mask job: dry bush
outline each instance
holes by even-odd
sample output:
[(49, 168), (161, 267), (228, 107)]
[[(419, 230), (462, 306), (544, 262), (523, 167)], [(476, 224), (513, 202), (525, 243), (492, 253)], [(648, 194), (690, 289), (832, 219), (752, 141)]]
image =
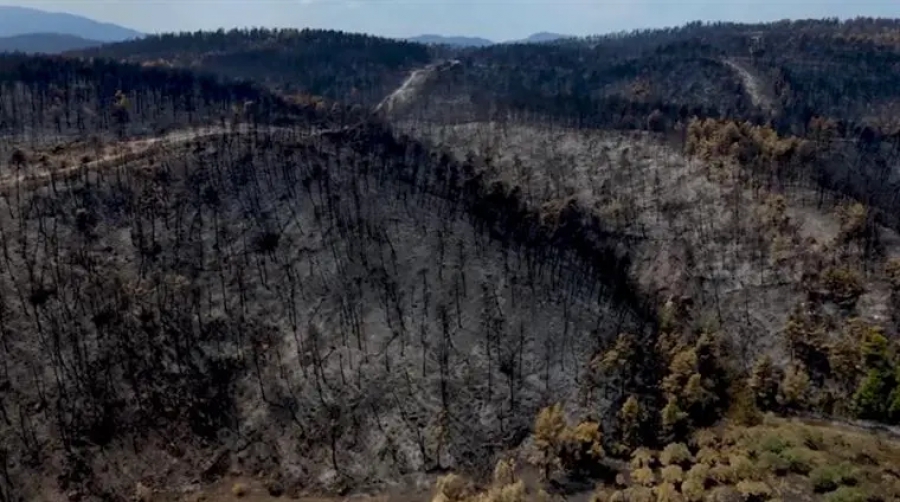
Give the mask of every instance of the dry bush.
[(696, 455), (696, 462), (700, 465), (705, 465), (710, 467), (719, 463), (723, 460), (720, 451), (716, 449), (706, 447), (699, 450)]
[(591, 495), (590, 502), (611, 502), (613, 496), (616, 492), (605, 487), (598, 487)]
[(839, 206), (837, 210), (837, 214), (840, 225), (840, 232), (837, 237), (839, 241), (846, 242), (861, 238), (865, 235), (866, 226), (868, 217), (868, 211), (865, 205), (857, 202)]
[(759, 455), (758, 464), (761, 468), (769, 471), (776, 475), (781, 476), (787, 474), (790, 470), (790, 464), (787, 459), (784, 458), (779, 454), (768, 451), (764, 451)]
[(832, 266), (826, 269), (822, 275), (821, 284), (825, 297), (839, 305), (845, 308), (852, 308), (865, 290), (862, 276), (857, 272), (847, 267)]
[(711, 467), (705, 464), (696, 464), (689, 469), (686, 474), (686, 480), (695, 482), (701, 486), (705, 486), (711, 481)]
[(684, 471), (680, 466), (676, 465), (669, 465), (661, 469), (660, 476), (663, 481), (667, 483), (677, 484), (681, 483), (684, 479)]
[(739, 492), (734, 488), (730, 486), (718, 486), (707, 492), (705, 499), (706, 502), (742, 502), (743, 498)]
[(243, 483), (238, 482), (233, 485), (231, 489), (232, 494), (237, 498), (241, 498), (245, 496), (249, 493), (249, 489), (247, 485)]
[(630, 462), (631, 469), (636, 469), (644, 467), (650, 468), (654, 466), (656, 458), (653, 451), (644, 447), (640, 447), (633, 451)]
[(518, 482), (497, 487), (492, 487), (487, 491), (477, 495), (470, 502), (526, 502), (526, 489), (523, 481), (516, 481)]
[(718, 446), (719, 442), (718, 434), (709, 429), (701, 429), (693, 432), (691, 439), (690, 444), (697, 449), (709, 447), (713, 448)]
[(732, 453), (729, 457), (729, 464), (735, 476), (738, 480), (754, 480), (759, 479), (762, 475), (761, 471), (745, 453)]
[(656, 498), (652, 488), (644, 486), (634, 486), (625, 490), (625, 496), (628, 502), (655, 502)]
[(885, 271), (890, 282), (892, 289), (896, 290), (900, 290), (900, 258), (893, 258), (888, 261), (885, 267)]
[(681, 484), (681, 492), (687, 502), (699, 502), (703, 499), (706, 492), (706, 486), (698, 480), (689, 478)]
[(469, 481), (462, 477), (456, 474), (451, 473), (438, 478), (436, 485), (436, 495), (432, 502), (462, 502), (472, 495), (472, 487)]
[(657, 480), (656, 476), (653, 471), (653, 470), (647, 467), (640, 467), (642, 468), (633, 469), (630, 473), (630, 481), (634, 484), (647, 487), (651, 487), (656, 484)]
[(841, 486), (855, 486), (858, 482), (858, 473), (854, 467), (847, 463), (843, 462), (838, 464), (823, 465), (815, 468), (809, 473), (809, 477), (815, 491), (821, 493), (832, 491)]
[(558, 467), (568, 471), (580, 470), (594, 464), (605, 455), (602, 445), (602, 436), (598, 423), (588, 421), (580, 423), (573, 427), (567, 425), (560, 403), (543, 409), (539, 412), (534, 424), (535, 445), (537, 452), (534, 458), (536, 463), (543, 471), (545, 477), (549, 477), (550, 473)]
[(869, 502), (881, 499), (881, 497), (873, 498), (871, 494), (866, 490), (860, 487), (853, 487), (843, 486), (832, 492), (827, 494), (824, 498), (825, 502)]
[(780, 405), (790, 409), (805, 409), (809, 404), (810, 377), (803, 365), (795, 364), (789, 366), (781, 383), (778, 400)]
[(515, 483), (516, 481), (516, 463), (514, 459), (500, 459), (497, 463), (493, 472), (493, 484), (502, 486)]
[(660, 454), (660, 461), (664, 466), (675, 465), (686, 466), (693, 462), (693, 457), (690, 451), (686, 445), (682, 443), (673, 443), (666, 446)]
[[(476, 492), (470, 482), (455, 474), (449, 474), (438, 479), (436, 486), (436, 494), (432, 502), (524, 502), (529, 499), (524, 482), (515, 477), (515, 463), (511, 460), (499, 460), (495, 468), (492, 484), (485, 491)], [(549, 502), (550, 496), (542, 490), (532, 496), (533, 502)]]
[(718, 464), (710, 468), (709, 476), (717, 485), (732, 485), (738, 482), (740, 479), (732, 466), (723, 464)]
[(681, 493), (677, 490), (674, 484), (667, 482), (661, 484), (654, 488), (654, 490), (656, 497), (656, 502), (684, 502), (684, 498)]
[(764, 502), (770, 499), (773, 493), (771, 487), (765, 483), (758, 481), (741, 480), (736, 487), (738, 491), (746, 502)]
[(812, 471), (817, 462), (817, 454), (808, 448), (802, 447), (793, 447), (786, 450), (779, 455), (787, 462), (788, 468), (791, 472), (805, 475)]

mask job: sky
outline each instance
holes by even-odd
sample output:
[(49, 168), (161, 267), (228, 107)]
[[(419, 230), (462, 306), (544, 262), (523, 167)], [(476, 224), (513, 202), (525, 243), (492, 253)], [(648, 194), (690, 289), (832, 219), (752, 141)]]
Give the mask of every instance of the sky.
[(82, 15), (101, 21), (111, 22), (147, 33), (254, 26), (338, 29), (394, 37), (405, 37), (424, 34), (479, 36), (498, 41), (522, 38), (536, 32), (547, 31), (580, 36), (626, 30), (680, 25), (693, 20), (770, 21), (783, 19), (868, 16), (877, 17), (900, 17), (900, 0), (387, 0), (20, 0), (16, 1), (0, 0), (0, 5), (15, 5)]

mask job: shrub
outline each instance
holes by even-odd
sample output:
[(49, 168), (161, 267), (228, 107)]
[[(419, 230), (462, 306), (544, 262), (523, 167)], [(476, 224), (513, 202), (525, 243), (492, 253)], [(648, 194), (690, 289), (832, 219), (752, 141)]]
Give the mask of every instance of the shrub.
[(232, 487), (231, 491), (233, 495), (237, 498), (241, 498), (248, 494), (249, 490), (245, 484), (241, 483), (235, 483)]
[(493, 481), (496, 486), (503, 486), (516, 483), (516, 474), (515, 476), (516, 467), (515, 460), (511, 459), (507, 459), (498, 461), (493, 472)]
[(632, 487), (625, 490), (625, 495), (628, 501), (629, 502), (655, 502), (656, 498), (652, 489), (647, 487)]
[(591, 495), (590, 502), (612, 502), (612, 499), (615, 492), (611, 492), (603, 488), (599, 488)]
[(740, 493), (730, 486), (720, 486), (709, 491), (705, 499), (709, 502), (740, 502), (742, 499)]
[(663, 468), (660, 473), (662, 480), (667, 483), (677, 484), (682, 482), (684, 478), (684, 473), (683, 469), (679, 466), (675, 465), (670, 465)]
[(768, 485), (762, 482), (756, 481), (743, 480), (738, 483), (736, 487), (738, 491), (746, 502), (763, 502), (769, 499), (772, 495), (772, 490)]
[(864, 204), (858, 203), (843, 205), (838, 208), (837, 215), (840, 222), (840, 231), (838, 235), (838, 239), (844, 242), (848, 242), (863, 237), (865, 233), (869, 211)]
[(542, 469), (544, 477), (548, 478), (554, 468), (561, 467), (567, 470), (579, 470), (587, 468), (605, 455), (602, 445), (602, 437), (598, 424), (590, 421), (583, 422), (573, 427), (569, 427), (566, 422), (561, 405), (556, 404), (541, 410), (536, 418), (534, 426), (534, 443), (537, 451), (534, 460), (538, 466)]
[(778, 400), (781, 405), (789, 408), (802, 409), (807, 405), (810, 382), (810, 378), (805, 368), (799, 365), (795, 365), (788, 368), (782, 381), (779, 393)]
[(605, 456), (602, 444), (602, 435), (599, 429), (599, 424), (595, 422), (583, 422), (574, 427), (566, 427), (563, 431), (560, 438), (561, 446), (560, 457), (563, 467), (569, 470), (575, 470), (584, 468), (586, 463), (598, 460)]
[(782, 452), (780, 456), (787, 462), (789, 470), (795, 473), (805, 475), (810, 473), (815, 466), (816, 456), (812, 450), (804, 447), (791, 447)]
[(701, 429), (694, 433), (691, 439), (691, 443), (696, 449), (709, 448), (713, 448), (718, 446), (719, 440), (718, 436), (715, 432), (708, 429)]
[(821, 493), (827, 492), (835, 490), (840, 486), (852, 486), (857, 484), (856, 474), (853, 467), (846, 463), (842, 463), (835, 465), (830, 465), (818, 467), (812, 470), (809, 475), (811, 481), (816, 492)]
[(541, 410), (536, 418), (534, 428), (534, 439), (537, 452), (535, 460), (538, 466), (542, 469), (544, 477), (548, 478), (552, 470), (557, 467), (561, 467), (567, 470), (578, 470), (588, 467), (590, 463), (601, 458), (605, 455), (602, 446), (602, 436), (599, 429), (599, 424), (592, 422), (583, 422), (574, 427), (569, 427), (566, 422), (561, 405), (556, 404)]
[(759, 451), (780, 454), (789, 446), (786, 440), (778, 434), (767, 434), (762, 440), (759, 445)]
[(755, 464), (746, 456), (741, 454), (733, 454), (729, 456), (729, 466), (731, 467), (733, 474), (737, 480), (749, 480), (756, 479), (761, 475)]
[(561, 440), (566, 428), (566, 424), (561, 405), (556, 404), (540, 410), (534, 424), (534, 442), (539, 454), (535, 460), (540, 468), (542, 468), (544, 477), (548, 478), (553, 468), (559, 465), (559, 454), (562, 447)]
[(896, 290), (900, 290), (900, 258), (895, 258), (888, 261), (885, 270), (892, 288)]
[(478, 502), (525, 502), (526, 496), (525, 485), (521, 480), (501, 487), (494, 487), (484, 493), (479, 495), (476, 500)]
[(853, 403), (857, 416), (864, 419), (881, 421), (885, 421), (888, 417), (891, 395), (894, 390), (894, 376), (891, 371), (875, 369), (870, 369), (853, 396)]
[(656, 477), (651, 469), (646, 467), (642, 467), (631, 471), (631, 480), (633, 484), (645, 486), (652, 486), (656, 484)]
[(855, 487), (842, 486), (835, 491), (826, 495), (825, 498), (825, 502), (866, 502), (871, 500), (868, 494), (862, 489)]
[(744, 380), (735, 380), (731, 385), (728, 393), (731, 400), (727, 413), (727, 417), (735, 424), (750, 427), (761, 424), (763, 420), (763, 415), (758, 403), (758, 399), (755, 393)]
[(684, 497), (678, 491), (674, 485), (670, 483), (663, 483), (656, 487), (654, 490), (656, 497), (656, 502), (684, 502)]
[(701, 448), (696, 455), (696, 462), (704, 464), (711, 466), (717, 464), (721, 458), (721, 454), (717, 450), (710, 448)]
[[(805, 427), (800, 429), (800, 437), (801, 435), (803, 445), (810, 450), (816, 451), (820, 450), (827, 446), (825, 435), (818, 428)], [(812, 452), (810, 452), (811, 456)]]
[(710, 468), (709, 473), (709, 477), (719, 485), (731, 485), (739, 481), (737, 476), (733, 467), (729, 465), (719, 464)]
[(790, 463), (783, 457), (775, 453), (768, 451), (764, 451), (759, 458), (759, 465), (763, 468), (777, 475), (784, 475), (790, 472)]
[(667, 445), (660, 455), (660, 460), (663, 465), (688, 465), (692, 460), (692, 456), (690, 451), (686, 445), (682, 443), (675, 443)]
[(857, 299), (865, 292), (861, 275), (854, 270), (847, 268), (830, 267), (823, 273), (823, 285), (827, 297), (842, 307), (849, 308), (856, 304)]
[(452, 502), (463, 500), (471, 494), (471, 486), (465, 479), (460, 476), (451, 473), (439, 478), (436, 483), (437, 491), (437, 495), (434, 500), (437, 501), (439, 500)]
[(710, 472), (711, 468), (707, 465), (703, 464), (696, 464), (689, 469), (686, 474), (686, 480), (697, 482), (702, 487), (706, 486), (710, 479)]
[(704, 483), (695, 479), (689, 478), (681, 484), (681, 492), (687, 502), (700, 502), (703, 498), (706, 491)]
[(630, 396), (623, 405), (618, 416), (621, 441), (627, 448), (635, 448), (640, 442), (640, 436), (642, 420), (642, 410), (638, 401), (634, 396)]
[(632, 457), (630, 463), (631, 468), (635, 469), (643, 467), (652, 467), (655, 459), (653, 451), (643, 447), (637, 449), (632, 453)]

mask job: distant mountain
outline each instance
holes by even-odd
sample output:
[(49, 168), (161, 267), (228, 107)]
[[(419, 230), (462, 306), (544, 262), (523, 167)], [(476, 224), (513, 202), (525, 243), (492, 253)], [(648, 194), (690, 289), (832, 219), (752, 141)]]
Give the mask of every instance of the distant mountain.
[(30, 8), (11, 6), (0, 6), (0, 37), (9, 37), (22, 35), (52, 33), (76, 36), (85, 39), (106, 42), (113, 42), (142, 37), (142, 33), (115, 24), (99, 22), (82, 16), (64, 13), (48, 12)]
[(487, 39), (476, 37), (452, 36), (446, 36), (430, 34), (426, 34), (410, 38), (409, 41), (425, 44), (445, 45), (459, 47), (483, 47), (493, 45), (493, 41)]
[(516, 43), (543, 43), (555, 41), (561, 39), (570, 38), (573, 36), (568, 35), (546, 32), (540, 32), (531, 35), (523, 40), (516, 41)]
[[(498, 44), (488, 39), (477, 37), (451, 36), (447, 36), (431, 34), (426, 34), (407, 39), (410, 41), (424, 44), (435, 45), (445, 45), (455, 47), (485, 47)], [(572, 36), (547, 32), (540, 32), (531, 35), (524, 39), (501, 42), (505, 44), (522, 43), (545, 43), (567, 38)]]
[(0, 52), (46, 53), (53, 54), (99, 46), (104, 42), (87, 39), (72, 35), (53, 33), (35, 33), (6, 37), (0, 37)]

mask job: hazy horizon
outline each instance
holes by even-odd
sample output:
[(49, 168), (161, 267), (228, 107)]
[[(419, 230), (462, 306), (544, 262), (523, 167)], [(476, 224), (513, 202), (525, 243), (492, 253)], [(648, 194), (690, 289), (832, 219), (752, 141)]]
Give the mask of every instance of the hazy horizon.
[(0, 0), (0, 5), (13, 5), (50, 11), (71, 13), (149, 33), (257, 26), (336, 29), (399, 38), (428, 34), (487, 38), (493, 40), (520, 39), (537, 32), (552, 32), (580, 36), (644, 28), (656, 28), (681, 25), (694, 20), (714, 21), (759, 22), (805, 18), (899, 17), (900, 9), (895, 0), (869, 0), (850, 5), (844, 1), (831, 0), (812, 2), (781, 2), (773, 0), (700, 0), (678, 3), (662, 0), (614, 0), (609, 2), (561, 0), (480, 1), (468, 0), (264, 0), (247, 1), (227, 0), (31, 0), (25, 2)]

